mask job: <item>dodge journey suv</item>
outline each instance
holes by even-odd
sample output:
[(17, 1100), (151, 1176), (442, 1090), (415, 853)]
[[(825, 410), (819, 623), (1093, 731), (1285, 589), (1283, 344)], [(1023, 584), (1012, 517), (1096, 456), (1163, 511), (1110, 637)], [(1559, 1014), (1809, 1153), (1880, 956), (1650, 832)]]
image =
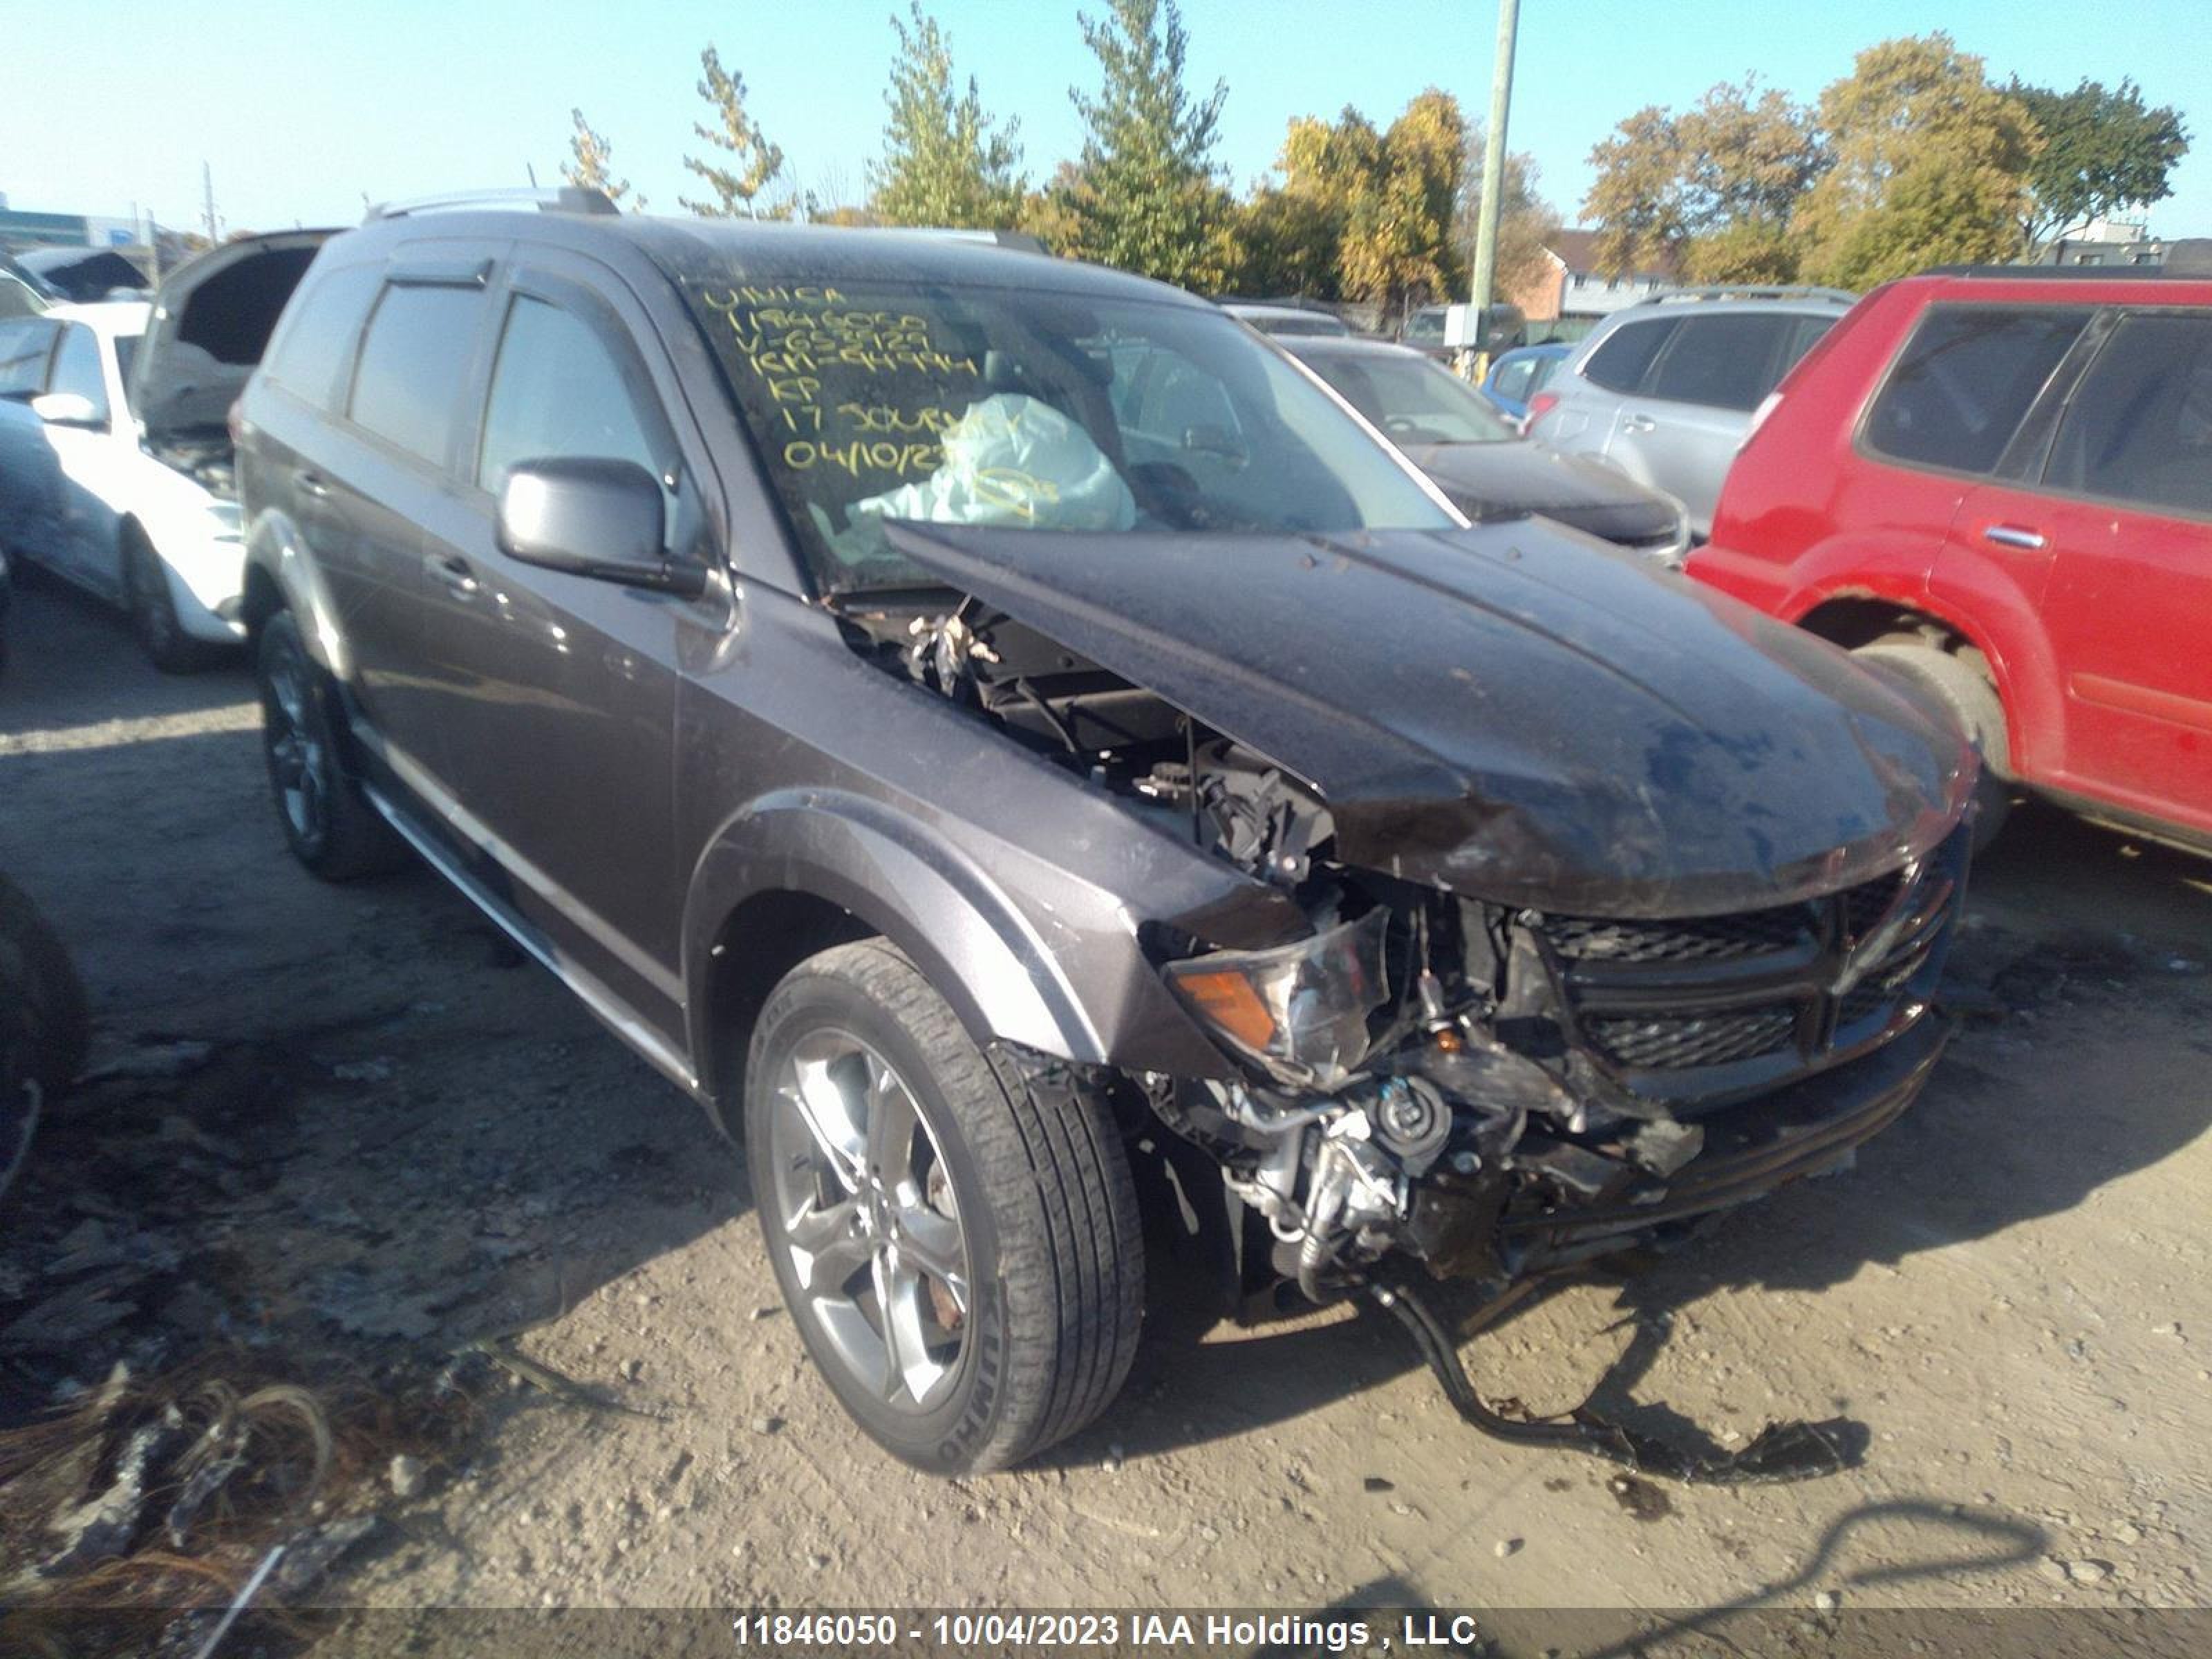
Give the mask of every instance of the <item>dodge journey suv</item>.
[[(362, 876), (410, 845), (744, 1144), (768, 1252), (806, 1347), (852, 1416), (893, 1453), (943, 1472), (1006, 1465), (1082, 1426), (1114, 1398), (1137, 1341), (1148, 1241), (1213, 1268), (1225, 1310), (1262, 1310), (1279, 1290), (1418, 1306), (1419, 1273), (1505, 1285), (1678, 1234), (1697, 1218), (1835, 1164), (1906, 1107), (1945, 1042), (1930, 994), (1960, 894), (1972, 750), (1940, 712), (1799, 631), (1538, 519), (1468, 521), (1317, 380), (1218, 309), (1152, 283), (1020, 252), (902, 234), (628, 218), (580, 196), (556, 211), (389, 210), (322, 247), (236, 417), (268, 771), (290, 848), (318, 875)], [(1182, 379), (1212, 389), (1205, 422), (1168, 421), (1149, 388)]]

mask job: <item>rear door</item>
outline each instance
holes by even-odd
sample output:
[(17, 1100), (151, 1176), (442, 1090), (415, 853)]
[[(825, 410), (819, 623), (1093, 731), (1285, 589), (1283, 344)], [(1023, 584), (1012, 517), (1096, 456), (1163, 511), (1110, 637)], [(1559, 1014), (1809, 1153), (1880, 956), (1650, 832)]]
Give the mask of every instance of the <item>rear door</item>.
[(498, 495), (514, 464), (537, 459), (596, 458), (634, 461), (663, 483), (670, 556), (708, 557), (702, 493), (704, 452), (645, 312), (611, 272), (585, 257), (534, 248), (520, 254), (499, 306), (498, 341), (463, 489), (439, 504), (426, 525), (425, 561), (440, 591), (440, 638), (451, 641), (455, 678), (467, 687), (447, 731), (447, 760), (475, 836), (514, 878), (508, 899), (567, 961), (679, 1041), (682, 1033), (679, 928), (684, 884), (676, 869), (672, 832), (677, 661), (718, 624), (708, 604), (520, 563), (500, 551), (495, 535)]
[(392, 262), (361, 338), (344, 399), (343, 441), (332, 456), (303, 458), (293, 483), (325, 526), (316, 559), (337, 608), (351, 661), (351, 685), (370, 740), (409, 786), (434, 798), (450, 793), (445, 733), (469, 693), (443, 629), (444, 583), (432, 573), (421, 525), (461, 487), (453, 472), (462, 446), (467, 396), (480, 382), (479, 359), (489, 349), (492, 311), (489, 290), (500, 249), (441, 243)]
[(1633, 477), (1682, 499), (1697, 536), (1707, 537), (1726, 473), (1744, 437), (1752, 411), (1833, 319), (1771, 311), (1731, 311), (1723, 305), (1684, 316), (1632, 394), (1619, 407), (1606, 453)]
[[(1948, 614), (1978, 620), (1993, 653), (2028, 649), (2051, 570), (2050, 548), (2039, 524), (2045, 502), (2034, 477), (2064, 382), (2079, 369), (2084, 335), (2095, 314), (2092, 307), (1966, 302), (1931, 305), (1910, 335), (1870, 403), (1856, 440), (1862, 452), (1892, 466), (1881, 495), (1893, 522), (1926, 529), (1937, 544), (1929, 577), (1929, 595)], [(2009, 738), (2011, 770), (2022, 778), (2042, 781), (2057, 767), (2058, 734), (2045, 721), (2023, 718), (2016, 698)]]
[(1603, 453), (1610, 444), (1621, 401), (1638, 393), (1652, 366), (1682, 320), (1679, 313), (1665, 313), (1620, 323), (1601, 336), (1575, 374), (1561, 377), (1554, 388), (1559, 399), (1530, 434), (1551, 447), (1574, 453)]
[(2042, 611), (2064, 695), (2065, 726), (2062, 784), (2142, 813), (2212, 833), (2212, 312), (2148, 308), (2118, 312), (2057, 421), (2036, 499), (2008, 508), (2008, 520), (2042, 539), (2051, 567)]

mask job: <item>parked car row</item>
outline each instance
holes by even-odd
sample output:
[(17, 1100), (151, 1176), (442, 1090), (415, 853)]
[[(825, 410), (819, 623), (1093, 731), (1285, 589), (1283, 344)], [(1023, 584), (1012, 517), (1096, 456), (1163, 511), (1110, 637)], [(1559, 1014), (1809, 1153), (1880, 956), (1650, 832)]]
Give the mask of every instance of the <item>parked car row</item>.
[(1757, 407), (1788, 371), (1850, 308), (1855, 297), (1842, 291), (1764, 288), (1706, 288), (1668, 291), (1612, 314), (1572, 350), (1529, 400), (1527, 431), (1550, 448), (1600, 457), (1623, 474), (1684, 502), (1697, 540), (1707, 539), (1721, 486)]
[(1686, 516), (1679, 502), (1589, 457), (1560, 453), (1531, 443), (1476, 389), (1423, 354), (1383, 342), (1349, 338), (1294, 338), (1285, 349), (1317, 374), (1434, 480), (1459, 509), (1475, 523), (1538, 514), (1669, 563), (1679, 563), (1689, 547)]
[(1141, 279), (998, 247), (860, 230), (633, 218), (573, 194), (563, 210), (391, 210), (322, 245), (245, 391), (234, 422), (245, 583), (272, 798), (296, 859), (329, 879), (368, 876), (411, 847), (730, 1131), (742, 1129), (769, 1256), (808, 1352), (859, 1425), (902, 1458), (950, 1473), (1019, 1461), (1105, 1410), (1128, 1369), (1142, 1311), (1146, 1212), (1233, 1312), (1356, 1294), (1405, 1314), (1432, 1273), (1487, 1289), (1686, 1234), (1701, 1218), (1840, 1162), (1914, 1098), (1948, 1035), (1933, 998), (1963, 887), (1973, 757), (1942, 708), (1817, 640), (1546, 518), (1464, 512), (1490, 453), (1552, 483), (1586, 470), (1531, 455), (1461, 386), (1395, 347), (1302, 338), (1300, 363), (1213, 307)]
[(146, 653), (161, 669), (180, 672), (204, 663), (210, 647), (242, 641), (243, 544), (226, 417), (324, 233), (303, 232), (231, 241), (180, 268), (162, 284), (158, 302), (122, 301), (55, 304), (40, 313), (0, 320), (0, 544), (125, 610)]

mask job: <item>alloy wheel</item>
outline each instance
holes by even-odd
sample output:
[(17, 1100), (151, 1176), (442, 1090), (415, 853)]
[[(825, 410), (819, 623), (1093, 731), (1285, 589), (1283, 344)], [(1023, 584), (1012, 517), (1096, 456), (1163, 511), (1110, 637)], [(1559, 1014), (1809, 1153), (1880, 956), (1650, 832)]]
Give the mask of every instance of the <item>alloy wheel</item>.
[(285, 653), (270, 667), (264, 695), (264, 740), (270, 769), (289, 823), (298, 840), (311, 844), (324, 832), (331, 777), (331, 757), (329, 744), (318, 733), (308, 708), (309, 691), (303, 666), (294, 653)]
[(835, 1358), (853, 1377), (895, 1409), (920, 1414), (940, 1405), (957, 1381), (967, 1342), (971, 1284), (966, 1240), (947, 1167), (933, 1130), (906, 1081), (872, 1048), (845, 1030), (823, 1026), (796, 1043), (776, 1085), (769, 1120), (775, 1218), (799, 1291)]

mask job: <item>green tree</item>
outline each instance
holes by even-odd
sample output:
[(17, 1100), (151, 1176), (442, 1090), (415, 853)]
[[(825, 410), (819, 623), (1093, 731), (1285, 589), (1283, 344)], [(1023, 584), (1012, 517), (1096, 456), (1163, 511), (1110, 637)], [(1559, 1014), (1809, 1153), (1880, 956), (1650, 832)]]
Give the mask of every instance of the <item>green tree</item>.
[(1830, 161), (1813, 112), (1748, 76), (1741, 83), (1720, 82), (1680, 115), (1652, 105), (1629, 116), (1590, 155), (1596, 175), (1582, 211), (1598, 228), (1600, 268), (1613, 276), (1674, 264), (1705, 281), (1782, 280), (1795, 260), (1784, 234), (1797, 205)]
[(2070, 93), (2027, 85), (2015, 79), (2006, 87), (2008, 95), (2025, 106), (2044, 142), (2027, 175), (2031, 203), (2021, 221), (2021, 233), (2031, 246), (2054, 241), (2095, 220), (2126, 208), (2148, 205), (2171, 195), (2170, 173), (2189, 149), (2189, 133), (2179, 112), (2171, 106), (2147, 107), (2136, 83), (2124, 78), (2115, 90), (2085, 79)]
[(1071, 203), (1082, 185), (1080, 171), (1073, 161), (1061, 161), (1049, 181), (1042, 187), (1025, 191), (1016, 212), (1015, 228), (1036, 238), (1049, 252), (1067, 257), (1077, 257), (1079, 233)]
[(1802, 271), (1810, 280), (1861, 289), (1940, 263), (2002, 259), (2015, 251), (2027, 205), (2027, 176), (2042, 143), (2027, 106), (1988, 82), (1982, 59), (1960, 52), (1948, 35), (1939, 33), (1883, 42), (1858, 54), (1852, 74), (1824, 90), (1818, 110), (1832, 164), (1792, 216)]
[(871, 210), (882, 223), (1006, 228), (1017, 219), (1024, 194), (1024, 182), (1017, 171), (1021, 153), (1012, 119), (1000, 129), (982, 109), (976, 82), (970, 76), (963, 92), (957, 92), (948, 38), (917, 0), (910, 0), (910, 21), (890, 18), (900, 43), (884, 99), (890, 110), (882, 159), (871, 166)]
[(1376, 305), (1386, 319), (1400, 318), (1415, 306), (1456, 290), (1465, 269), (1455, 241), (1455, 214), (1468, 129), (1454, 97), (1431, 88), (1415, 97), (1383, 135), (1378, 164), (1364, 188), (1354, 196), (1340, 253), (1340, 289), (1346, 299)]
[(1383, 137), (1358, 111), (1347, 106), (1333, 124), (1309, 115), (1290, 120), (1273, 179), (1257, 186), (1238, 212), (1243, 258), (1233, 283), (1239, 292), (1259, 295), (1297, 295), (1331, 301), (1342, 297), (1341, 254), (1355, 204), (1373, 189), (1382, 166)]
[(695, 123), (695, 134), (727, 162), (686, 156), (683, 165), (708, 185), (712, 198), (702, 201), (678, 198), (680, 204), (692, 213), (707, 217), (789, 218), (799, 206), (788, 190), (764, 199), (763, 193), (783, 177), (784, 156), (780, 148), (769, 142), (746, 109), (746, 89), (741, 73), (724, 70), (717, 48), (710, 45), (702, 52), (702, 77), (697, 84), (697, 94), (711, 106), (714, 124)]
[(1071, 88), (1071, 96), (1087, 131), (1075, 175), (1057, 194), (1073, 229), (1074, 250), (1080, 257), (1202, 291), (1218, 289), (1237, 264), (1232, 205), (1212, 158), (1225, 82), (1199, 100), (1189, 95), (1183, 81), (1188, 39), (1176, 0), (1109, 0), (1109, 10), (1100, 18), (1078, 14), (1085, 40), (1097, 60), (1103, 78), (1096, 94)]
[[(591, 127), (580, 107), (571, 109), (574, 130), (570, 143), (571, 156), (561, 170), (570, 185), (599, 190), (619, 205), (632, 192), (628, 179), (617, 180), (612, 173), (611, 143)], [(640, 194), (633, 198), (630, 204), (634, 211), (644, 211), (646, 199)]]

